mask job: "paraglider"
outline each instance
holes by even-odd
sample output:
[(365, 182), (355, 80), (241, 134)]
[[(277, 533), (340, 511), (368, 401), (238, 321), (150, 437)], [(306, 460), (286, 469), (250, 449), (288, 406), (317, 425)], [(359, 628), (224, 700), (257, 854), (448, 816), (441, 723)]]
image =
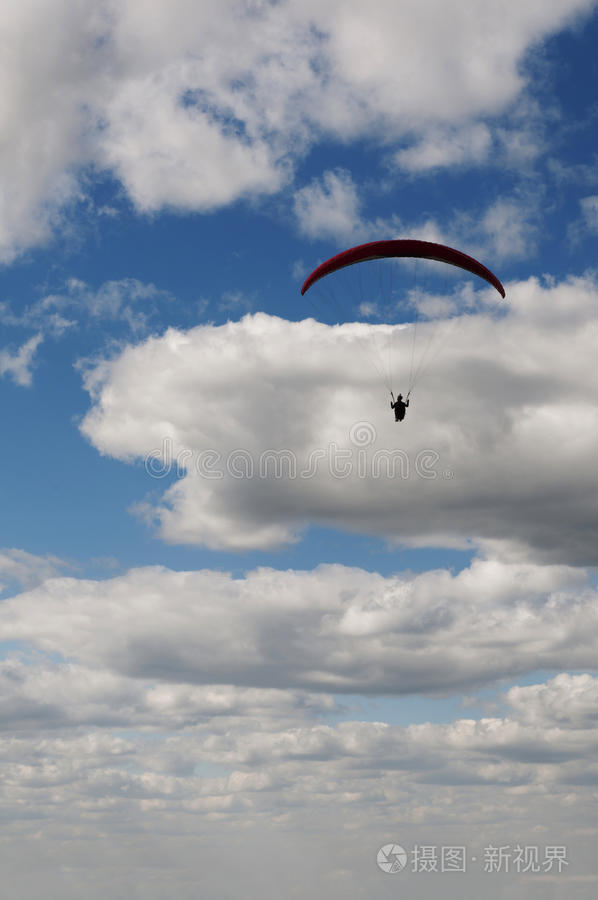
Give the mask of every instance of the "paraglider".
[[(443, 263), (473, 274), (479, 277), (495, 288), (502, 298), (506, 298), (503, 285), (493, 272), (476, 259), (456, 249), (437, 243), (413, 239), (396, 239), (371, 242), (347, 249), (322, 263), (305, 279), (301, 289), (302, 296), (317, 282), (341, 270), (359, 263), (364, 263), (376, 260), (393, 259), (409, 257)], [(417, 325), (416, 317), (413, 330), (413, 342), (409, 388), (405, 401), (400, 393), (395, 402), (390, 371), (388, 377), (384, 377), (377, 364), (376, 369), (383, 378), (391, 394), (391, 407), (395, 414), (395, 422), (403, 421), (415, 381), (423, 369), (423, 359), (414, 373), (415, 336)], [(361, 309), (368, 310), (376, 307), (376, 303), (371, 303), (368, 296), (364, 304), (362, 295)], [(383, 278), (379, 277), (378, 286), (373, 289), (374, 295), (382, 289)], [(392, 342), (392, 330), (389, 337), (388, 354), (389, 358)], [(393, 292), (391, 272), (389, 289), (391, 296)], [(390, 298), (386, 305), (387, 312), (391, 307)], [(361, 273), (358, 280), (362, 294)], [(425, 353), (429, 351), (429, 343)]]
[(345, 267), (360, 262), (382, 258), (414, 257), (443, 262), (470, 272), (479, 276), (496, 288), (503, 298), (505, 297), (504, 287), (495, 275), (481, 263), (464, 253), (444, 245), (420, 240), (405, 239), (378, 241), (356, 246), (340, 253), (318, 266), (306, 279), (301, 289), (302, 296), (317, 281), (325, 276)]
[(401, 421), (405, 418), (406, 410), (409, 405), (409, 393), (406, 399), (407, 400), (403, 401), (402, 394), (398, 394), (397, 400), (395, 402), (393, 393), (391, 390), (391, 407), (394, 411), (395, 415), (395, 421), (397, 422)]

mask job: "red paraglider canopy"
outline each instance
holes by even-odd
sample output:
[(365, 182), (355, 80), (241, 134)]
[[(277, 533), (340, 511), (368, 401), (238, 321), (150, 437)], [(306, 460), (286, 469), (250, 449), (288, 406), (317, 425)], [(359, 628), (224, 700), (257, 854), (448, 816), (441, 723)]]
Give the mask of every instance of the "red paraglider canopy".
[(498, 278), (480, 262), (460, 251), (441, 244), (419, 240), (407, 239), (398, 239), (372, 242), (354, 247), (340, 253), (318, 266), (306, 279), (301, 290), (302, 295), (319, 279), (340, 269), (359, 262), (388, 257), (414, 257), (428, 259), (446, 263), (470, 272), (484, 279), (496, 289), (504, 299), (505, 290)]

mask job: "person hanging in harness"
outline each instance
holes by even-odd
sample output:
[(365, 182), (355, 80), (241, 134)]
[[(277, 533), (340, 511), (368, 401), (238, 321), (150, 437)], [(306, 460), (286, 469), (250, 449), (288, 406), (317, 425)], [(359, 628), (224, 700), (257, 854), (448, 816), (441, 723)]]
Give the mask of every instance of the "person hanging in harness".
[(394, 410), (396, 422), (403, 421), (406, 413), (406, 410), (409, 405), (409, 392), (405, 401), (403, 401), (402, 394), (398, 394), (396, 402), (394, 396), (391, 390), (391, 408)]

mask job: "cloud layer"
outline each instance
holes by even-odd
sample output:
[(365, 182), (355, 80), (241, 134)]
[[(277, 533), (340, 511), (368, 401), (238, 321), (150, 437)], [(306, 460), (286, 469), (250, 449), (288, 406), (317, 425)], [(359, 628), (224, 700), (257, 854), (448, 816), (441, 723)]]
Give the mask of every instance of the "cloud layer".
[[(329, 897), (359, 897), (372, 891), (375, 853), (391, 838), (406, 844), (463, 844), (480, 853), (486, 844), (568, 845), (573, 868), (548, 880), (565, 892), (581, 877), (591, 895), (594, 809), (597, 679), (590, 674), (567, 675), (509, 689), (502, 699), (503, 712), (404, 726), (384, 721), (391, 708), (333, 699), (330, 692), (342, 688), (368, 693), (449, 692), (457, 686), (475, 693), (481, 684), (531, 672), (540, 665), (583, 667), (597, 658), (596, 593), (580, 570), (479, 561), (455, 577), (444, 571), (390, 577), (329, 565), (310, 572), (254, 571), (236, 580), (221, 572), (174, 572), (159, 568), (139, 569), (103, 582), (56, 577), (0, 605), (4, 658), (0, 664), (2, 804), (7, 821), (0, 855), (13, 886), (32, 897), (45, 877), (54, 892), (74, 897), (85, 879), (87, 897), (100, 898), (115, 883), (122, 892), (135, 882), (149, 898), (163, 896), (166, 871), (180, 896), (190, 897), (199, 884), (211, 896), (249, 877), (251, 898), (260, 895), (256, 882), (268, 842), (285, 855), (300, 842), (317, 879), (316, 894), (330, 881)], [(238, 862), (253, 847), (241, 870), (228, 869), (222, 882), (221, 841)], [(514, 877), (511, 895), (527, 897), (534, 884)], [(260, 894), (269, 897), (278, 881), (270, 867)], [(487, 887), (487, 897), (499, 897), (505, 881), (498, 877)], [(33, 865), (26, 865), (24, 853), (32, 845), (40, 848)], [(343, 844), (331, 873), (330, 858), (340, 837)], [(86, 843), (92, 838), (95, 864), (87, 859)], [(45, 852), (55, 867), (45, 876)], [(480, 890), (472, 871), (471, 890)]]
[(453, 691), (536, 669), (583, 669), (593, 666), (597, 639), (596, 596), (582, 571), (559, 566), (547, 567), (479, 560), (455, 577), (442, 570), (411, 576), (386, 577), (340, 566), (322, 566), (311, 573), (260, 569), (237, 581), (219, 572), (176, 573), (160, 569), (140, 569), (106, 582), (51, 579), (42, 586), (4, 602), (0, 610), (3, 637), (7, 640), (31, 643), (51, 658), (63, 657), (94, 669), (114, 671), (121, 677), (203, 684), (230, 684), (255, 688), (282, 688), (364, 694), (402, 694)]
[[(244, 197), (273, 194), (291, 179), (294, 161), (324, 137), (343, 140), (363, 137), (403, 145), (396, 160), (409, 168), (481, 161), (489, 146), (488, 125), (477, 121), (504, 112), (526, 88), (521, 64), (527, 50), (593, 8), (592, 0), (486, 4), (473, 15), (468, 0), (453, 3), (375, 0), (366, 7), (342, 2), (255, 3), (232, 0), (194, 4), (184, 0), (147, 3), (131, 0), (122, 3), (82, 1), (75, 6), (63, 0), (50, 6), (40, 0), (3, 4), (0, 25), (6, 37), (1, 66), (4, 141), (1, 159), (4, 187), (1, 215), (0, 260), (9, 261), (26, 248), (47, 239), (55, 228), (64, 229), (72, 207), (84, 201), (98, 173), (118, 179), (138, 211), (151, 212), (164, 208), (206, 212)], [(441, 157), (431, 145), (430, 134), (447, 127)], [(429, 149), (416, 155), (404, 145), (421, 138)], [(22, 54), (22, 47), (36, 47), (36, 53)]]

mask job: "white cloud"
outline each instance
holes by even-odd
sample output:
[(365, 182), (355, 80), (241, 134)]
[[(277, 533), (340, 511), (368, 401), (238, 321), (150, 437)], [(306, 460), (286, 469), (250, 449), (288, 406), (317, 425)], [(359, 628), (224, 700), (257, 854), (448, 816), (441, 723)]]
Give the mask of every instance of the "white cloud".
[(598, 717), (598, 680), (587, 674), (573, 675), (562, 673), (547, 683), (511, 688), (507, 696), (509, 705), (524, 722), (538, 726), (568, 728), (573, 730), (595, 728)]
[[(251, 688), (374, 694), (447, 693), (533, 670), (591, 669), (595, 661), (598, 638), (596, 591), (588, 586), (585, 572), (573, 568), (478, 560), (454, 577), (444, 570), (384, 577), (355, 568), (322, 565), (312, 572), (257, 570), (238, 580), (220, 572), (174, 572), (158, 568), (139, 569), (103, 582), (58, 577), (0, 604), (0, 621), (3, 639), (32, 645), (40, 652), (96, 671), (139, 680), (133, 696), (123, 704), (137, 706), (142, 724), (162, 714), (179, 723), (207, 702), (205, 693), (164, 688), (163, 697), (141, 684), (228, 684)], [(61, 666), (45, 665), (45, 676), (53, 681), (52, 697), (66, 704), (71, 674)], [(87, 688), (79, 677), (80, 690), (87, 695), (121, 689), (93, 681)], [(575, 684), (566, 682), (559, 687), (570, 694)], [(522, 694), (514, 699), (522, 710)]]
[(60, 570), (68, 566), (66, 562), (52, 555), (41, 557), (16, 548), (5, 548), (0, 550), (0, 577), (5, 583), (0, 585), (0, 592), (4, 589), (7, 583), (14, 583), (27, 588), (32, 587), (49, 578), (57, 575)]
[(537, 216), (537, 205), (532, 198), (510, 198), (497, 200), (486, 210), (480, 222), (482, 238), (493, 257), (523, 259), (533, 253), (537, 231), (535, 220)]
[(97, 321), (125, 323), (133, 334), (138, 335), (147, 331), (150, 319), (157, 313), (160, 303), (168, 303), (173, 299), (169, 292), (158, 289), (154, 284), (145, 284), (134, 278), (128, 278), (104, 282), (96, 290), (78, 278), (69, 278), (60, 292), (47, 294), (38, 300), (26, 305), (21, 303), (19, 311), (15, 313), (11, 304), (7, 302), (0, 304), (0, 321), (8, 327), (33, 328), (38, 332), (38, 342), (46, 335), (58, 338), (67, 331), (92, 323), (96, 327)]
[(558, 109), (551, 109), (537, 103), (530, 94), (520, 95), (510, 110), (508, 119), (500, 122), (468, 121), (433, 124), (408, 146), (397, 151), (392, 158), (398, 168), (416, 174), (435, 172), (439, 169), (450, 167), (492, 166), (498, 168), (513, 168), (521, 172), (543, 152), (547, 146), (546, 129), (548, 122), (559, 118)]
[(277, 720), (277, 728), (296, 726), (300, 721), (311, 722), (312, 718), (335, 709), (331, 697), (298, 691), (269, 688), (258, 689), (215, 684), (207, 686), (161, 681), (157, 684), (147, 680), (134, 678), (115, 672), (70, 662), (56, 663), (40, 654), (22, 659), (25, 653), (21, 647), (18, 653), (0, 662), (0, 721), (21, 732), (85, 727), (98, 728), (149, 728), (161, 730), (182, 730), (196, 727), (198, 722), (211, 718), (216, 729), (219, 719), (225, 724), (242, 717), (253, 718), (261, 717), (272, 723)]
[[(155, 458), (147, 470), (157, 477), (178, 470), (179, 478), (146, 513), (158, 520), (162, 537), (171, 542), (202, 543), (215, 548), (269, 547), (296, 539), (303, 527), (311, 523), (376, 534), (414, 546), (490, 547), (513, 558), (530, 553), (557, 560), (594, 565), (598, 495), (592, 490), (597, 436), (593, 323), (597, 307), (597, 288), (590, 278), (542, 286), (534, 279), (510, 287), (498, 318), (479, 310), (498, 310), (490, 292), (454, 294), (453, 299), (477, 307), (478, 315), (461, 315), (444, 324), (423, 321), (418, 324), (414, 372), (428, 360), (404, 425), (393, 422), (382, 377), (389, 356), (395, 364), (394, 385), (403, 391), (409, 380), (413, 330), (353, 323), (330, 327), (312, 321), (292, 322), (259, 314), (220, 326), (200, 326), (184, 333), (172, 329), (88, 370), (85, 383), (94, 401), (81, 429), (99, 451), (124, 460)], [(389, 483), (386, 464), (395, 472)]]
[(399, 168), (412, 172), (420, 172), (443, 167), (475, 164), (479, 165), (487, 160), (490, 152), (492, 141), (490, 129), (483, 123), (472, 123), (461, 129), (449, 128), (437, 128), (425, 136), (420, 143), (399, 151), (395, 154), (394, 159)]
[[(0, 195), (0, 261), (7, 262), (28, 246), (47, 240), (54, 228), (63, 224), (63, 207), (80, 195), (75, 170), (90, 159), (85, 145), (86, 111), (98, 98), (101, 53), (93, 47), (102, 33), (101, 15), (92, 2), (73, 4), (64, 0), (49, 5), (41, 0), (3, 3), (0, 13), (0, 29), (3, 35), (3, 51), (0, 63), (0, 148), (0, 157), (3, 185)], [(35, 52), (24, 53), (24, 48), (35, 48)]]
[[(270, 147), (264, 135), (251, 136), (248, 122), (239, 128), (234, 124), (235, 110), (228, 106), (228, 92), (218, 101), (207, 101), (208, 110), (183, 104), (183, 96), (189, 91), (206, 89), (201, 87), (205, 74), (203, 65), (173, 61), (170, 67), (129, 80), (107, 104), (103, 112), (110, 124), (102, 135), (100, 157), (103, 164), (114, 172), (123, 183), (137, 208), (144, 212), (152, 212), (166, 206), (184, 210), (209, 210), (252, 194), (272, 193), (280, 189), (286, 179), (284, 159)], [(254, 129), (261, 130), (257, 121)]]
[[(375, 892), (373, 859), (398, 819), (403, 844), (466, 845), (473, 851), (493, 843), (568, 845), (576, 878), (594, 871), (596, 754), (595, 676), (562, 674), (544, 683), (510, 688), (503, 715), (401, 726), (386, 723), (382, 710), (376, 721), (366, 721), (331, 701), (330, 690), (345, 687), (373, 694), (445, 692), (532, 671), (538, 666), (581, 666), (596, 659), (596, 592), (580, 570), (478, 560), (457, 576), (445, 571), (387, 576), (339, 566), (323, 566), (311, 572), (256, 570), (239, 579), (215, 571), (174, 572), (154, 567), (98, 582), (58, 577), (0, 604), (0, 630), (9, 644), (0, 663), (1, 799), (6, 820), (0, 854), (6, 876), (25, 898), (43, 895), (42, 879), (68, 897), (82, 892), (95, 899), (134, 883), (150, 898), (164, 897), (165, 871), (178, 896), (192, 898), (200, 878), (208, 896), (218, 896), (218, 884), (237, 893), (236, 867), (226, 868), (219, 846), (237, 860), (252, 847), (242, 867), (242, 880), (256, 879), (276, 840), (311, 860), (318, 876), (310, 895), (322, 897), (335, 847), (337, 865), (348, 872), (324, 892), (330, 898), (370, 896)], [(71, 873), (64, 885), (56, 872)], [(363, 853), (372, 865), (363, 873)]]
[[(363, 242), (372, 239), (372, 235), (391, 238), (402, 234), (404, 227), (398, 215), (386, 219), (368, 220), (363, 211), (363, 192), (359, 190), (350, 172), (339, 169), (325, 171), (321, 177), (314, 178), (306, 185), (295, 192), (293, 203), (293, 211), (298, 229), (303, 234), (313, 239), (332, 240), (341, 244)], [(425, 223), (411, 226), (410, 235), (424, 239), (438, 236), (435, 223)], [(301, 274), (303, 279), (309, 272), (304, 270)]]
[(16, 384), (23, 386), (30, 386), (32, 382), (32, 375), (37, 349), (43, 339), (42, 335), (38, 333), (30, 338), (15, 351), (5, 348), (0, 350), (0, 377), (7, 374), (13, 379)]
[(317, 237), (352, 240), (363, 230), (361, 223), (360, 201), (357, 190), (349, 172), (341, 170), (325, 172), (321, 180), (316, 178), (308, 185), (297, 191), (294, 200), (294, 210), (301, 233), (313, 238)]
[(584, 198), (580, 201), (583, 219), (587, 228), (593, 232), (598, 232), (598, 195), (592, 195)]
[(363, 242), (376, 238), (414, 238), (467, 248), (470, 254), (498, 259), (510, 258), (519, 259), (527, 257), (535, 251), (539, 205), (537, 196), (529, 190), (502, 197), (485, 208), (467, 212), (462, 209), (452, 209), (448, 221), (442, 222), (430, 217), (408, 223), (397, 214), (387, 217), (368, 218), (364, 211), (364, 199), (350, 173), (343, 170), (328, 170), (295, 193), (294, 211), (299, 231), (308, 237), (334, 241), (340, 244)]
[(155, 285), (143, 283), (133, 277), (104, 282), (96, 291), (79, 279), (71, 278), (67, 283), (65, 293), (48, 295), (32, 308), (32, 315), (43, 315), (55, 309), (73, 311), (80, 319), (86, 316), (93, 320), (116, 321), (126, 322), (133, 334), (143, 332), (147, 329), (149, 319), (156, 313), (158, 302), (168, 302), (172, 299), (170, 294), (166, 291), (158, 289)]
[[(8, 262), (27, 247), (48, 239), (54, 229), (63, 226), (66, 207), (83, 196), (79, 173), (106, 170), (120, 180), (137, 209), (151, 213), (163, 207), (204, 211), (247, 197), (276, 192), (291, 179), (293, 162), (324, 136), (343, 139), (366, 138), (389, 145), (408, 136), (416, 145), (436, 128), (458, 131), (443, 148), (440, 162), (480, 159), (486, 140), (477, 119), (504, 112), (526, 87), (520, 64), (526, 50), (593, 7), (591, 0), (482, 4), (473, 16), (468, 0), (447, 5), (439, 0), (407, 0), (398, 6), (388, 0), (372, 0), (368, 7), (342, 2), (253, 4), (222, 0), (193, 4), (185, 0), (111, 3), (79, 2), (75, 8), (65, 0), (49, 5), (39, 0), (4, 3), (0, 14), (5, 43), (0, 72), (3, 138), (0, 161), (4, 180), (0, 258)], [(36, 52), (22, 56), (21, 47), (36, 47)]]

